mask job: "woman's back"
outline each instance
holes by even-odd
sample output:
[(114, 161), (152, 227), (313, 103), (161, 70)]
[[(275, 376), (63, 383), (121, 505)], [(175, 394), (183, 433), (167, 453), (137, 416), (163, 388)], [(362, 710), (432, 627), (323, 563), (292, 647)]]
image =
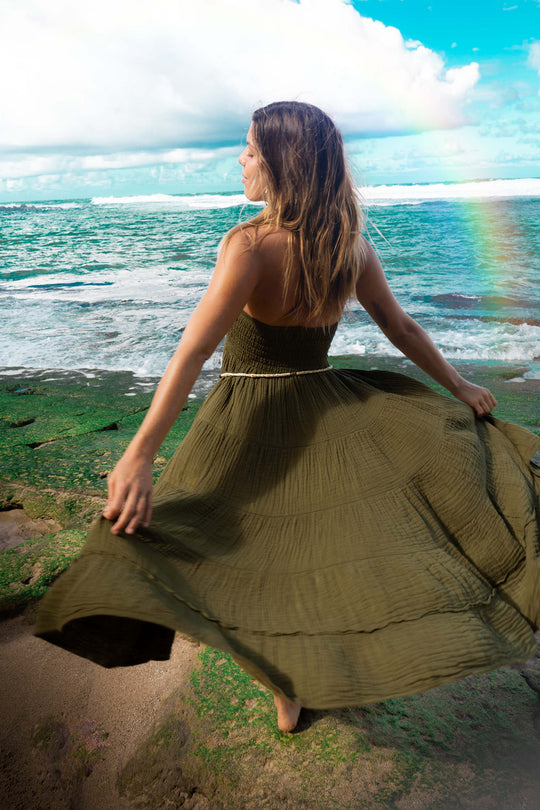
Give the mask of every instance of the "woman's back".
[(288, 241), (291, 235), (286, 229), (264, 227), (253, 230), (249, 235), (254, 241), (253, 250), (258, 267), (259, 282), (244, 309), (246, 313), (257, 320), (271, 325), (316, 327), (321, 326), (329, 326), (339, 321), (343, 308), (338, 304), (331, 302), (326, 310), (316, 318), (308, 318), (300, 312), (294, 311), (296, 303), (294, 290), (300, 273), (300, 262), (297, 255), (292, 268), (290, 290), (286, 292), (286, 267), (288, 256)]

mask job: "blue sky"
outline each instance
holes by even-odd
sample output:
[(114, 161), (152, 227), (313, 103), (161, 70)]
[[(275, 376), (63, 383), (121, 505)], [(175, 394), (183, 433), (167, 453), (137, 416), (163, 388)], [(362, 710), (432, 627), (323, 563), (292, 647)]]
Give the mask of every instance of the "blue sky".
[(540, 177), (540, 0), (254, 0), (95, 0), (87, 5), (66, 0), (2, 0), (0, 16), (0, 201), (227, 191), (242, 191), (236, 160), (253, 108), (277, 99), (294, 98), (318, 104), (331, 113), (345, 135), (349, 153), (367, 185)]

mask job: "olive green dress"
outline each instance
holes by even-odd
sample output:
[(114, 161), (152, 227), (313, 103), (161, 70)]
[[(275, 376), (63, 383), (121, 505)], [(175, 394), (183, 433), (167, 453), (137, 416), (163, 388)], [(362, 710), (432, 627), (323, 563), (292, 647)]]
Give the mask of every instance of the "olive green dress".
[(530, 458), (540, 450), (540, 438), (522, 428), (493, 419), (477, 420), (471, 408), (404, 376), (385, 372), (326, 369), (328, 348), (335, 329), (268, 326), (242, 313), (226, 337), (222, 376), (199, 411), (191, 429), (157, 483), (152, 524), (134, 536), (114, 536), (103, 517), (94, 524), (82, 553), (43, 599), (35, 634), (108, 667), (167, 658), (175, 629), (229, 653), (255, 678), (304, 706), (323, 708), (355, 705), (418, 692), (450, 680), (528, 658), (535, 650), (534, 630), (540, 618), (540, 467)]

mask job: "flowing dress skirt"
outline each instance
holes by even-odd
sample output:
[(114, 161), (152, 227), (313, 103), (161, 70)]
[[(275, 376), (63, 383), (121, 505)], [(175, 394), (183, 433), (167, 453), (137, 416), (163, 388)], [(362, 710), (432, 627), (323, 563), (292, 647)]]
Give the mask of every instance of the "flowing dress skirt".
[(35, 634), (108, 667), (167, 658), (176, 629), (229, 653), (259, 681), (302, 705), (317, 708), (351, 706), (418, 692), (450, 680), (528, 658), (536, 649), (534, 633), (540, 619), (540, 436), (495, 418), (477, 419), (471, 408), (404, 376), (391, 373), (325, 369), (333, 329), (267, 326), (242, 313), (229, 332), (224, 353), (223, 375), (202, 406), (191, 429), (157, 483), (152, 523), (134, 536), (114, 536), (103, 517), (94, 523), (82, 554), (57, 581), (41, 603)]

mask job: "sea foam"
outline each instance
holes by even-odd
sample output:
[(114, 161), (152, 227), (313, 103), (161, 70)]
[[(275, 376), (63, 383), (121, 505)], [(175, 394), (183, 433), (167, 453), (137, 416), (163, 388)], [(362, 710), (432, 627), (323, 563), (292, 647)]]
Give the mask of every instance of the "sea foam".
[(183, 210), (196, 210), (237, 207), (249, 204), (244, 194), (214, 194), (180, 195), (154, 194), (145, 195), (118, 197), (94, 197), (91, 201), (93, 205), (153, 205), (173, 207)]
[[(408, 204), (419, 203), (430, 200), (458, 200), (515, 197), (540, 197), (540, 178), (525, 178), (523, 179), (510, 179), (488, 180), (454, 183), (415, 184), (367, 186), (358, 188), (359, 195), (366, 203), (375, 205)], [(249, 202), (243, 194), (199, 194), (187, 195), (152, 194), (146, 195), (93, 197), (91, 201), (93, 205), (106, 206), (140, 205), (173, 208), (185, 210), (219, 209), (264, 204)]]
[(0, 211), (19, 210), (37, 211), (54, 209), (61, 210), (67, 210), (81, 208), (83, 207), (83, 202), (71, 202), (22, 202), (0, 203)]
[(359, 189), (361, 196), (369, 203), (393, 201), (399, 203), (407, 203), (414, 201), (453, 199), (476, 199), (514, 197), (540, 197), (540, 178), (528, 178), (524, 179), (505, 179), (465, 182), (459, 183), (443, 183), (408, 185), (391, 185), (367, 186)]

